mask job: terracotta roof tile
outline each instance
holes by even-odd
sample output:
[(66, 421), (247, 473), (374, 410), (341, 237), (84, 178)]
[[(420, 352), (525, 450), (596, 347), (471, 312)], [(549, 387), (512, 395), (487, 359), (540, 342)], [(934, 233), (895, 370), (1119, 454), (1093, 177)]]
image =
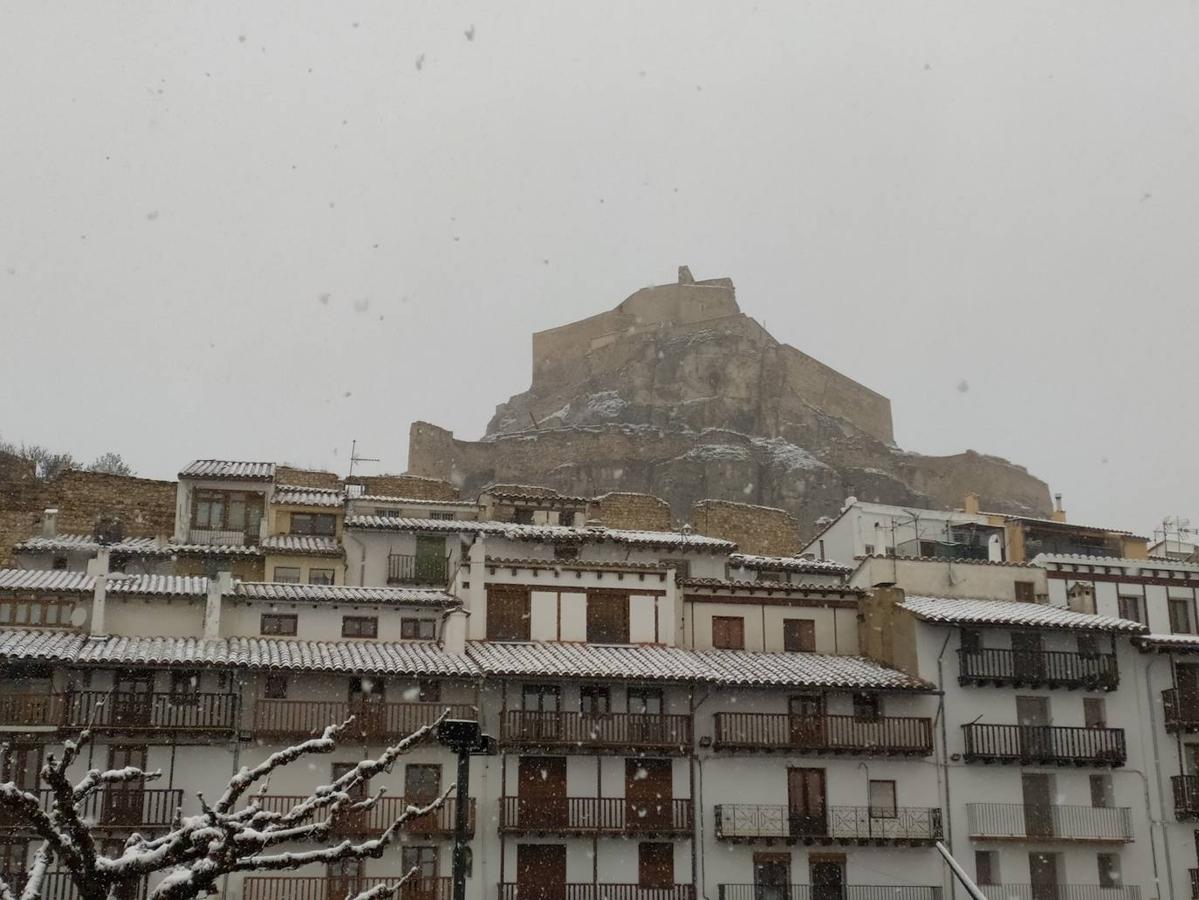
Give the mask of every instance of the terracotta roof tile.
[(923, 621), (955, 625), (1031, 627), (1089, 631), (1141, 633), (1147, 630), (1143, 625), (1127, 620), (1078, 612), (1072, 610), (1042, 604), (980, 599), (966, 599), (908, 596), (900, 606)]
[(275, 474), (275, 464), (271, 462), (251, 462), (206, 459), (193, 461), (178, 473), (180, 478), (225, 479), (239, 479), (261, 481), (273, 481)]
[(310, 535), (275, 535), (262, 539), (260, 546), (265, 553), (311, 555), (340, 557), (345, 554), (339, 542), (333, 537)]

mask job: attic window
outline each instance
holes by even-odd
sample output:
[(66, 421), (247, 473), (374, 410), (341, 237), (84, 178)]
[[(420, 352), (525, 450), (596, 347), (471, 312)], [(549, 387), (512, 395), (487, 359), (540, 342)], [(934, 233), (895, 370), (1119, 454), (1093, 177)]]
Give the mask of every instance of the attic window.
[(554, 558), (560, 560), (576, 560), (579, 556), (579, 548), (575, 545), (555, 545), (554, 550)]

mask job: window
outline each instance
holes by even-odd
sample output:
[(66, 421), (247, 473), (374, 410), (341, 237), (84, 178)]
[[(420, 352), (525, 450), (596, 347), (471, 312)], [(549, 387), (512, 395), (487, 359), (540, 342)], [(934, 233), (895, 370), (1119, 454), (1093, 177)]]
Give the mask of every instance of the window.
[(1105, 702), (1103, 698), (1083, 698), (1084, 712), (1084, 720), (1086, 728), (1099, 729), (1107, 727)]
[(596, 716), (608, 714), (611, 710), (610, 693), (608, 687), (598, 686), (581, 686), (580, 691), (580, 712), (584, 715)]
[(1091, 806), (1097, 808), (1114, 808), (1114, 796), (1112, 778), (1109, 774), (1093, 774), (1089, 776), (1090, 786)]
[(66, 570), (68, 563), (68, 559), (64, 556), (57, 556), (53, 558), (52, 565), (52, 570)]
[(199, 529), (237, 531), (256, 538), (259, 532), (263, 509), (263, 495), (249, 493), (206, 490), (195, 490), (192, 511), (192, 527)]
[(418, 682), (417, 691), (417, 700), (420, 702), (439, 702), (441, 699), (441, 682), (427, 679), (423, 679)]
[(200, 677), (198, 672), (192, 671), (172, 671), (170, 677), (170, 700), (173, 705), (196, 705), (199, 700), (199, 689)]
[(611, 644), (623, 644), (629, 642), (629, 599), (625, 593), (589, 591), (587, 595), (587, 639), (588, 643)]
[(975, 859), (976, 881), (979, 885), (995, 885), (999, 883), (999, 875), (997, 851), (975, 851)]
[(534, 511), (532, 508), (523, 507), (514, 509), (512, 522), (518, 524), (533, 524), (534, 520)]
[(1175, 634), (1193, 634), (1190, 611), (1190, 601), (1186, 598), (1170, 597), (1168, 601), (1169, 616), (1171, 632)]
[(375, 508), (374, 513), (377, 516), (385, 518), (397, 518), (401, 517), (402, 510), (391, 508)]
[(428, 518), (434, 520), (454, 520), (454, 513), (442, 511), (430, 511), (428, 514)]
[(558, 712), (560, 708), (560, 688), (555, 685), (525, 685), (522, 689), (522, 710), (528, 712)]
[(1142, 602), (1143, 598), (1139, 596), (1131, 595), (1122, 595), (1118, 597), (1118, 609), (1120, 618), (1137, 622), (1143, 624), (1147, 624), (1144, 618), (1144, 611)]
[(42, 764), (42, 747), (36, 744), (24, 745), (9, 746), (7, 757), (0, 762), (0, 780), (13, 782), (20, 789), (38, 794), (41, 788), (40, 775)]
[(567, 545), (559, 544), (554, 546), (554, 558), (560, 560), (577, 560), (579, 556), (579, 547), (575, 545)]
[(421, 845), (411, 846), (402, 847), (402, 870), (406, 872), (416, 868), (417, 872), (416, 877), (423, 881), (431, 880), (437, 878), (437, 848), (433, 846), (425, 846)]
[(875, 546), (872, 544), (864, 544), (864, 556), (870, 557), (875, 555)]
[(670, 843), (639, 843), (638, 848), (638, 866), (639, 888), (655, 890), (672, 890), (674, 885), (674, 845)]
[(1017, 602), (1023, 602), (1032, 603), (1036, 602), (1035, 582), (1031, 581), (1018, 581), (1014, 581), (1015, 598)]
[(265, 679), (264, 696), (267, 699), (286, 699), (288, 695), (288, 676), (284, 674), (268, 674)]
[(273, 570), (273, 581), (277, 583), (285, 583), (296, 584), (300, 583), (301, 571), (299, 567), (295, 566), (276, 566)]
[(71, 618), (75, 608), (74, 601), (63, 598), (45, 597), (43, 598), (17, 598), (0, 600), (0, 626), (26, 626), (51, 628), (56, 627), (63, 628), (71, 626)]
[(22, 877), (27, 870), (28, 842), (7, 837), (0, 840), (0, 871), (10, 885), (15, 885), (16, 891), (20, 892), (22, 884)]
[(365, 616), (342, 616), (342, 637), (351, 638), (377, 638), (378, 626), (378, 618)]
[(336, 531), (336, 516), (332, 514), (320, 513), (292, 513), (290, 519), (290, 533), (294, 535), (309, 535), (334, 536)]
[(981, 636), (979, 632), (962, 628), (960, 634), (961, 650), (965, 653), (978, 653), (981, 649)]
[(853, 717), (857, 720), (874, 722), (880, 719), (882, 711), (882, 698), (876, 694), (869, 694), (859, 693), (853, 695)]
[(744, 624), (744, 617), (736, 617), (714, 616), (712, 620), (712, 644), (715, 649), (732, 649), (741, 650), (745, 649)]
[(434, 640), (436, 636), (436, 622), (431, 619), (401, 618), (401, 638), (415, 640)]
[(424, 805), (432, 801), (441, 793), (441, 766), (426, 764), (408, 764), (405, 768), (405, 800), (409, 803), (416, 803)]
[(869, 785), (869, 812), (871, 818), (895, 818), (897, 814), (896, 793), (896, 783), (892, 780), (870, 780)]
[(803, 619), (785, 619), (783, 623), (783, 634), (784, 650), (790, 652), (815, 652), (815, 620)]
[(659, 560), (659, 564), (665, 567), (674, 568), (677, 578), (690, 578), (690, 560), (681, 558), (665, 558)]
[(1101, 853), (1097, 855), (1099, 888), (1116, 888), (1121, 886), (1121, 880), (1119, 858), (1117, 854), (1111, 853)]
[(530, 592), (525, 588), (517, 586), (490, 586), (488, 590), (486, 631), (488, 641), (528, 641), (530, 637)]
[(1099, 656), (1099, 646), (1097, 637), (1092, 634), (1079, 634), (1077, 638), (1077, 647), (1080, 657), (1087, 659), (1097, 659)]
[(627, 712), (633, 714), (660, 715), (663, 711), (663, 696), (661, 690), (649, 688), (629, 688), (627, 695)]
[(294, 614), (267, 614), (263, 613), (260, 620), (260, 634), (264, 636), (297, 636), (298, 616)]
[(312, 585), (333, 585), (335, 582), (335, 574), (334, 569), (314, 568), (309, 570), (308, 583)]

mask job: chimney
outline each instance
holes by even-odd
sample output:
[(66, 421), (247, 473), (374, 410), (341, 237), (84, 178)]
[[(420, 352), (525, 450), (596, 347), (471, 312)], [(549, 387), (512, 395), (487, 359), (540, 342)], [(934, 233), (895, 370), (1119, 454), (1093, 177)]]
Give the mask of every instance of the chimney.
[(106, 602), (107, 584), (110, 568), (110, 554), (108, 548), (101, 547), (94, 558), (87, 563), (87, 574), (94, 576), (92, 616), (91, 614), (91, 635), (96, 636), (107, 636), (106, 623)]
[(208, 579), (208, 583), (204, 621), (204, 640), (215, 640), (220, 638), (220, 625), (222, 602), (223, 595), (232, 593), (233, 581), (231, 571), (222, 571), (217, 573), (216, 577)]
[(695, 280), (688, 266), (684, 265), (678, 267), (678, 283), (686, 285), (695, 283)]
[(972, 492), (967, 494), (964, 499), (964, 504), (963, 511), (968, 514), (975, 515), (980, 514), (980, 499), (978, 494)]
[(58, 509), (54, 508), (48, 508), (43, 511), (41, 526), (41, 536), (45, 538), (54, 538), (57, 534), (57, 527)]
[(460, 606), (447, 610), (443, 623), (442, 634), (442, 644), (444, 652), (448, 654), (463, 655), (465, 651), (468, 615), (464, 607)]
[(1057, 492), (1054, 496), (1054, 509), (1052, 515), (1052, 520), (1061, 523), (1067, 523), (1066, 513), (1062, 505), (1062, 494)]

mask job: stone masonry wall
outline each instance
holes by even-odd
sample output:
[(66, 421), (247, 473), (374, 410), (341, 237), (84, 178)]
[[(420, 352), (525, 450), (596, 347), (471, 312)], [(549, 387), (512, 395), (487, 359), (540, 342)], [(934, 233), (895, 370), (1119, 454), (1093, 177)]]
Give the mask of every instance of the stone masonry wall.
[(660, 531), (672, 530), (671, 508), (667, 502), (652, 495), (628, 492), (611, 492), (592, 499), (589, 510), (589, 516), (609, 528)]
[(694, 503), (691, 523), (699, 534), (734, 541), (743, 553), (777, 556), (792, 556), (801, 548), (800, 531), (798, 520), (784, 510), (720, 500), (705, 499)]
[(281, 464), (276, 466), (276, 484), (318, 488), (339, 489), (343, 482), (336, 473), (318, 470), (299, 468)]
[(402, 475), (384, 474), (375, 476), (354, 476), (353, 483), (362, 485), (366, 494), (392, 496), (424, 500), (442, 500), (451, 501), (460, 499), (459, 491), (454, 485), (444, 480), (408, 474)]

